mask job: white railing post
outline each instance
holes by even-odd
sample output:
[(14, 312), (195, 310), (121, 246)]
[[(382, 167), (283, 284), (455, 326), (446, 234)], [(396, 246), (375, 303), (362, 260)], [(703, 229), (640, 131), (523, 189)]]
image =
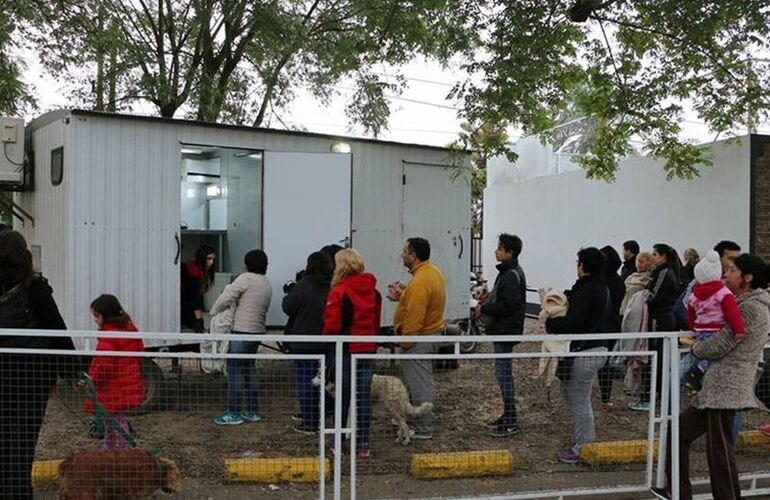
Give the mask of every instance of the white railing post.
[(349, 427), (351, 428), (350, 443), (350, 484), (349, 488), (350, 494), (350, 500), (356, 500), (356, 461), (357, 455), (356, 451), (357, 447), (357, 376), (356, 369), (357, 361), (356, 357), (351, 356), (350, 372), (350, 388), (351, 394), (349, 416)]
[(342, 437), (342, 430), (345, 424), (342, 420), (343, 375), (343, 361), (344, 343), (338, 339), (335, 343), (335, 372), (334, 411), (335, 416), (334, 419), (334, 500), (341, 500), (341, 493)]
[[(661, 338), (662, 348), (658, 352), (662, 354), (661, 373), (661, 400), (659, 438), (659, 446), (657, 467), (656, 486), (663, 487), (665, 483), (666, 451), (666, 441), (668, 433), (668, 428), (670, 416), (669, 411), (669, 393), (670, 385), (666, 375), (670, 373), (670, 351), (668, 343), (668, 338)], [(650, 400), (653, 410), (656, 404), (654, 399), (656, 376), (650, 375), (653, 376)], [(652, 372), (654, 374), (657, 369), (657, 362)]]
[(326, 365), (325, 356), (321, 358), (319, 365), (320, 367), (320, 384), (319, 388), (320, 394), (319, 404), (320, 408), (319, 425), (319, 466), (320, 470), (319, 487), (319, 499), (324, 500), (326, 495), (326, 470), (325, 466), (326, 458), (326, 403), (325, 399), (326, 391)]
[[(678, 348), (678, 336), (672, 336), (669, 340), (670, 363), (671, 389), (671, 462), (670, 466), (671, 472), (671, 478), (672, 498), (679, 499), (680, 470), (679, 469), (679, 432), (680, 396), (680, 377), (679, 379), (680, 362)], [(661, 447), (666, 446), (662, 442)]]

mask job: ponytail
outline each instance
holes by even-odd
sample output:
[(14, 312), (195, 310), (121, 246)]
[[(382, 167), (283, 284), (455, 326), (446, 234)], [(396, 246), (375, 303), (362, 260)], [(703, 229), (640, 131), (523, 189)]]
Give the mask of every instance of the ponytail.
[(90, 306), (92, 310), (102, 316), (104, 322), (113, 324), (121, 328), (125, 327), (132, 322), (130, 316), (124, 311), (122, 306), (118, 300), (114, 295), (103, 294), (93, 301)]

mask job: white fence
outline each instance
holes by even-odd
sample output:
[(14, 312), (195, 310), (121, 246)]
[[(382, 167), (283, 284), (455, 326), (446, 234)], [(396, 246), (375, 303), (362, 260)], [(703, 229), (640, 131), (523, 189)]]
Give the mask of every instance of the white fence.
[[(216, 405), (222, 402), (222, 377), (196, 378), (202, 360), (255, 360), (266, 381), (260, 382), (261, 402), (267, 409), (264, 418), (279, 421), (293, 412), (295, 404), (290, 397), (297, 391), (294, 376), (284, 368), (287, 362), (310, 361), (318, 362), (320, 383), (315, 389), (318, 399), (317, 470), (317, 480), (309, 486), (272, 486), (265, 492), (290, 498), (312, 495), (321, 498), (434, 497), (439, 490), (449, 498), (468, 496), (503, 499), (588, 497), (627, 498), (649, 498), (645, 492), (653, 485), (662, 485), (665, 463), (665, 441), (672, 434), (672, 477), (678, 478), (678, 418), (681, 408), (678, 333), (639, 334), (663, 341), (662, 370), (658, 378), (656, 350), (625, 352), (620, 356), (648, 356), (650, 361), (650, 401), (654, 402), (660, 390), (660, 408), (653, 403), (645, 415), (614, 408), (614, 414), (598, 414), (598, 440), (641, 432), (646, 443), (642, 471), (630, 465), (559, 466), (546, 456), (555, 450), (545, 449), (555, 433), (570, 437), (571, 421), (559, 407), (540, 407), (542, 381), (527, 380), (530, 368), (539, 359), (562, 357), (612, 357), (618, 352), (543, 353), (539, 348), (543, 335), (480, 337), (481, 342), (516, 342), (520, 345), (511, 353), (481, 352), (462, 354), (459, 349), (466, 336), (389, 337), (238, 335), (236, 339), (291, 345), (296, 342), (323, 343), (336, 360), (341, 360), (352, 342), (376, 342), (391, 345), (398, 342), (427, 343), (454, 346), (454, 352), (418, 354), (384, 352), (351, 355), (349, 387), (357, 387), (358, 365), (365, 359), (378, 363), (377, 372), (389, 372), (395, 363), (409, 359), (462, 363), (457, 375), (437, 376), (436, 384), (443, 399), (436, 404), (436, 413), (441, 416), (434, 441), (403, 446), (390, 442), (392, 436), (378, 413), (376, 438), (371, 457), (357, 457), (357, 391), (351, 390), (350, 419), (343, 423), (343, 383), (335, 383), (333, 424), (326, 425), (325, 358), (322, 354), (251, 353), (245, 354), (206, 354), (194, 352), (139, 352), (0, 348), (0, 355), (82, 356), (151, 358), (160, 369), (165, 391), (184, 403), (167, 411), (147, 409), (137, 425), (141, 444), (159, 446), (173, 460), (178, 452), (184, 491), (179, 498), (215, 490), (218, 498), (241, 498), (240, 489), (231, 496), (218, 473), (232, 457), (248, 464), (252, 457), (278, 461), (312, 449), (307, 441), (287, 443), (285, 425), (262, 430), (257, 426), (244, 429), (244, 441), (228, 446), (230, 437), (222, 430), (218, 441), (194, 453), (207, 452), (198, 464), (182, 456), (182, 446), (194, 446), (198, 427), (206, 429)], [(433, 452), (478, 450), (478, 446), (504, 448), (518, 455), (515, 473), (488, 485), (460, 479), (411, 480), (405, 491), (397, 488), (408, 476), (404, 475), (409, 450)], [(480, 439), (475, 430), (483, 416), (493, 410), (501, 396), (484, 366), (502, 358), (512, 360), (517, 390), (533, 392), (518, 397), (522, 434), (497, 441)], [(55, 453), (74, 454), (85, 446), (76, 428), (60, 431), (56, 423), (82, 419), (76, 408), (79, 389), (61, 383), (58, 396), (49, 405), (37, 449), (37, 462), (64, 457)], [(740, 477), (749, 483), (744, 496), (770, 494), (765, 482), (770, 476), (760, 462), (746, 463), (753, 471)], [(606, 334), (598, 335), (549, 335), (548, 340), (613, 340), (638, 338), (637, 334)], [(184, 432), (170, 441), (156, 425), (139, 427), (163, 416)], [(25, 336), (78, 337), (94, 340), (96, 332), (71, 332), (23, 331)], [(261, 448), (248, 455), (227, 457), (252, 436), (259, 436)], [(189, 339), (191, 334), (140, 333), (126, 335), (155, 340)], [(385, 467), (395, 479), (385, 488), (374, 473)], [(233, 340), (233, 336), (209, 334), (195, 340)], [(334, 381), (343, 381), (343, 363), (334, 363)], [(168, 360), (180, 360), (184, 368), (181, 376), (173, 373), (174, 364)], [(328, 486), (325, 465), (329, 451), (332, 459)], [(187, 473), (205, 466), (213, 472), (207, 475)], [(40, 489), (44, 494), (56, 488), (54, 483)], [(472, 386), (469, 394), (461, 393), (465, 385)], [(232, 481), (232, 472), (225, 472), (225, 481)], [(549, 477), (546, 488), (539, 477)], [(678, 487), (676, 479), (673, 483), (675, 499)], [(344, 451), (349, 440), (349, 458)], [(707, 478), (693, 484), (708, 484)], [(654, 455), (656, 436), (659, 452)], [(696, 498), (711, 498), (706, 493)]]

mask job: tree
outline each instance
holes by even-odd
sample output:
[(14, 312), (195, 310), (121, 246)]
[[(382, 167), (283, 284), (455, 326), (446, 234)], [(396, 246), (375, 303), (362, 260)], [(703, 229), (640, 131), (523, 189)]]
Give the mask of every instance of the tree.
[(13, 37), (19, 23), (32, 19), (36, 13), (32, 2), (27, 0), (0, 0), (0, 10), (3, 14), (0, 18), (0, 113), (11, 114), (18, 114), (25, 106), (33, 104), (33, 100), (21, 79), (21, 74), (24, 67), (22, 62), (11, 53), (16, 46)]
[[(645, 152), (664, 160), (668, 177), (696, 177), (700, 165), (710, 163), (706, 151), (679, 138), (683, 107), (689, 103), (711, 129), (720, 134), (767, 119), (770, 109), (770, 67), (766, 61), (752, 61), (751, 54), (770, 50), (770, 4), (765, 0), (738, 0), (724, 3), (717, 0), (662, 0), (650, 3), (625, 0), (489, 0), (480, 6), (482, 13), (472, 27), (481, 33), (477, 54), (466, 61), (465, 68), (473, 75), (483, 74), (483, 80), (472, 79), (457, 86), (453, 95), (464, 99), (464, 116), (472, 122), (518, 124), (528, 134), (539, 134), (547, 140), (559, 117), (568, 111), (574, 116), (591, 120), (589, 149), (578, 158), (588, 177), (612, 180), (620, 158), (631, 152), (630, 143), (634, 138), (646, 143)], [(504, 152), (505, 144), (492, 144), (492, 152)]]
[(394, 0), (145, 0), (59, 0), (52, 22), (30, 28), (45, 51), (44, 62), (58, 74), (65, 70), (78, 75), (92, 75), (93, 84), (79, 83), (80, 94), (91, 95), (94, 108), (102, 109), (104, 89), (110, 87), (110, 102), (152, 101), (161, 116), (174, 116), (185, 105), (189, 116), (202, 121), (250, 121), (255, 126), (261, 125), (270, 111), (290, 101), (296, 88), (307, 88), (324, 100), (334, 94), (333, 86), (346, 76), (354, 76), (358, 91), (350, 108), (350, 117), (376, 134), (386, 123), (389, 110), (382, 92), (398, 90), (398, 83), (385, 81), (370, 71), (376, 63), (402, 64), (421, 54), (445, 60), (453, 54), (468, 47), (472, 37), (457, 19), (462, 12), (462, 0), (419, 0), (407, 3)]

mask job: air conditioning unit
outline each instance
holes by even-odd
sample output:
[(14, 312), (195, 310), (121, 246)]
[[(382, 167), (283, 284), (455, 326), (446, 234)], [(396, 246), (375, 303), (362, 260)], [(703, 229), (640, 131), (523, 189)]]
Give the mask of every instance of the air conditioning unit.
[(19, 118), (5, 117), (0, 117), (0, 189), (11, 187), (19, 187), (24, 185), (25, 176), (24, 155), (24, 120)]

